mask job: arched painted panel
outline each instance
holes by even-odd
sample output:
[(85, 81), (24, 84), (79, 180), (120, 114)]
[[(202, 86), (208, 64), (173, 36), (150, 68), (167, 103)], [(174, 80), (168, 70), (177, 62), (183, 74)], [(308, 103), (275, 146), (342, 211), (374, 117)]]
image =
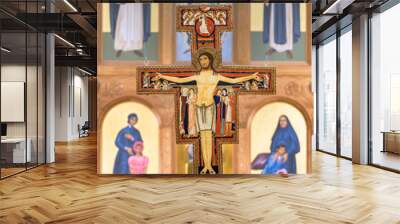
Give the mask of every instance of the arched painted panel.
[[(261, 153), (271, 153), (271, 148), (272, 138), (277, 128), (279, 119), (281, 115), (286, 115), (297, 136), (299, 142), (300, 150), (299, 152), (295, 154), (297, 170), (297, 174), (305, 174), (307, 170), (307, 125), (302, 113), (295, 107), (285, 102), (274, 102), (265, 105), (256, 112), (251, 123), (251, 162)], [(251, 173), (257, 174), (261, 173), (261, 170), (252, 170)]]
[(103, 120), (101, 133), (100, 156), (100, 174), (113, 174), (114, 163), (118, 150), (115, 144), (115, 140), (118, 133), (121, 129), (127, 126), (127, 118), (129, 114), (136, 113), (138, 117), (138, 122), (135, 127), (140, 131), (144, 144), (143, 155), (148, 157), (149, 161), (147, 172), (149, 174), (156, 174), (160, 173), (159, 160), (160, 149), (159, 148), (159, 125), (157, 117), (151, 110), (151, 109), (144, 105), (133, 101), (128, 101), (117, 104), (108, 111)]

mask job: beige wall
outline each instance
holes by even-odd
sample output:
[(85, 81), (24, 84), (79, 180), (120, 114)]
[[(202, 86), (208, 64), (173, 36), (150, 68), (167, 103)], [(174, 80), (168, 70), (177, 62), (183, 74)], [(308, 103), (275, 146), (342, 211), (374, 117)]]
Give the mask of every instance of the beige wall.
[(88, 121), (89, 117), (89, 78), (75, 68), (69, 67), (56, 67), (55, 72), (56, 73), (55, 80), (55, 141), (67, 141), (79, 138), (78, 125), (83, 125), (85, 121)]

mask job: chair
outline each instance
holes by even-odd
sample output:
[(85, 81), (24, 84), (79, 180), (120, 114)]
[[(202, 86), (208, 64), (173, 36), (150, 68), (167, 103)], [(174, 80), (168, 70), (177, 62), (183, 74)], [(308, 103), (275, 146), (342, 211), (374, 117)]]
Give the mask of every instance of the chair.
[(82, 126), (78, 125), (79, 138), (84, 137), (90, 136), (89, 135), (90, 125), (89, 121), (85, 121), (85, 122)]

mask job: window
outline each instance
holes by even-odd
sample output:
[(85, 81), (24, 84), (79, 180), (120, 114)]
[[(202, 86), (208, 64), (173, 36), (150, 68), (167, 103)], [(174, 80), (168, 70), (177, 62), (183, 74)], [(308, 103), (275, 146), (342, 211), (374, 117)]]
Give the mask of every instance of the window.
[(317, 73), (317, 102), (316, 111), (317, 133), (316, 145), (318, 150), (336, 155), (348, 159), (352, 159), (352, 26), (350, 25), (340, 30), (337, 34), (330, 37), (320, 43), (317, 49), (316, 63), (317, 65), (315, 69)]
[[(46, 41), (45, 34), (28, 26), (5, 13), (1, 12), (0, 17), (10, 23), (0, 23), (0, 45), (1, 49), (0, 64), (0, 79), (1, 83), (0, 87), (1, 97), (0, 114), (1, 132), (0, 157), (0, 178), (4, 178), (37, 166), (41, 164), (45, 163), (45, 85), (45, 66), (46, 54), (45, 49)], [(24, 13), (43, 13), (42, 9), (43, 1), (28, 2), (24, 1), (17, 2), (16, 1), (0, 2), (0, 7), (10, 5), (18, 5), (21, 15)]]
[(345, 157), (352, 158), (352, 37), (351, 26), (350, 26), (341, 32), (343, 33), (340, 38), (340, 145), (340, 154)]
[(318, 47), (318, 91), (318, 131), (318, 149), (327, 152), (336, 154), (336, 135), (337, 131), (336, 126), (336, 78), (337, 77), (336, 70), (336, 40), (334, 36)]
[(370, 107), (370, 119), (371, 123), (370, 128), (372, 147), (371, 162), (376, 165), (386, 167), (391, 169), (400, 170), (400, 139), (400, 105), (398, 97), (400, 94), (400, 66), (398, 54), (400, 51), (400, 45), (397, 43), (400, 38), (400, 33), (393, 27), (398, 27), (398, 21), (400, 21), (400, 5), (397, 5), (379, 14), (374, 15), (371, 20), (371, 41), (371, 63), (372, 67), (370, 83), (371, 88)]

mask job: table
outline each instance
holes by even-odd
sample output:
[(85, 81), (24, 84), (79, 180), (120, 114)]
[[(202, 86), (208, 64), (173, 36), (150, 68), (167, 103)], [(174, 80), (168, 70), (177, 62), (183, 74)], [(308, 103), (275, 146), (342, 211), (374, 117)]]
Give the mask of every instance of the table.
[(381, 152), (389, 152), (393, 153), (400, 154), (400, 132), (397, 132), (392, 131), (388, 132), (382, 132), (383, 134), (383, 151)]
[[(31, 149), (32, 142), (30, 138), (27, 138), (25, 143), (25, 138), (8, 138), (4, 139), (1, 139), (1, 157), (8, 163), (20, 164), (22, 163), (31, 162), (31, 156), (32, 158)], [(25, 152), (25, 148), (26, 142), (28, 143)]]

